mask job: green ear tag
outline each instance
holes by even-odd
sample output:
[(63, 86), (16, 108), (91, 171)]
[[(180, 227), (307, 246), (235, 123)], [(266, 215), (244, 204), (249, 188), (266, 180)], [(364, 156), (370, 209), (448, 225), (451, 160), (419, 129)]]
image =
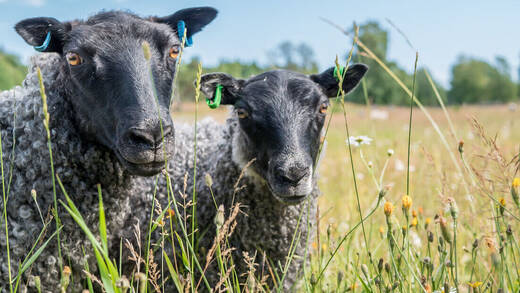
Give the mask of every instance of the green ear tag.
[[(337, 70), (338, 70), (338, 67), (335, 66), (334, 68), (333, 75), (339, 83), (340, 78), (339, 80), (339, 78)], [(343, 76), (345, 67), (344, 66), (340, 66), (340, 72), (341, 76)]]
[(209, 98), (206, 98), (206, 102), (210, 109), (215, 109), (219, 107), (221, 102), (222, 88), (223, 88), (222, 85), (218, 84), (217, 85), (215, 91), (214, 99), (213, 103)]

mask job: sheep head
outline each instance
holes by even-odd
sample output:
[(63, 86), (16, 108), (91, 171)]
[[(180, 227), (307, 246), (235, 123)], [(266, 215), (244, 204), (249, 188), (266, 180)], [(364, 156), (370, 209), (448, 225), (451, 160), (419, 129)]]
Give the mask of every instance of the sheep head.
[[(269, 71), (245, 80), (236, 79), (229, 75), (221, 73), (214, 73), (203, 75), (200, 88), (207, 97), (213, 98), (217, 84), (222, 86), (222, 103), (233, 105), (238, 121), (238, 130), (233, 142), (233, 160), (242, 165), (255, 158), (251, 169), (266, 182), (275, 198), (286, 204), (296, 204), (304, 200), (312, 192), (315, 182), (314, 174), (320, 145), (320, 141), (330, 97), (336, 97), (338, 90), (338, 81), (334, 75), (334, 68), (330, 68), (322, 73), (310, 76), (283, 70)], [(349, 92), (357, 85), (368, 69), (365, 65), (356, 64), (348, 67), (342, 87), (345, 92)]]
[[(110, 149), (129, 173), (139, 175), (152, 175), (158, 173), (165, 165), (165, 159), (173, 154), (174, 127), (169, 113), (172, 85), (183, 32), (177, 33), (180, 20), (187, 31), (187, 40), (214, 19), (217, 13), (215, 9), (207, 7), (182, 9), (168, 17), (158, 17), (142, 18), (126, 12), (115, 11), (99, 13), (84, 21), (61, 22), (53, 18), (42, 17), (26, 19), (16, 24), (15, 28), (25, 41), (39, 51), (59, 53), (61, 57), (59, 84), (67, 102), (71, 104), (75, 124), (84, 137)], [(149, 43), (149, 50), (145, 53), (143, 49), (143, 42)]]

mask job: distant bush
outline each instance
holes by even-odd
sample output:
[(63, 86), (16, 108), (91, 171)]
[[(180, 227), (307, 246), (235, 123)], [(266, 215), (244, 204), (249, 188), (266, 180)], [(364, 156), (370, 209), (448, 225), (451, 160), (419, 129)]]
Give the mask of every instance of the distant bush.
[(27, 68), (23, 65), (18, 57), (14, 55), (6, 53), (0, 49), (0, 90), (6, 90), (11, 88), (16, 85), (20, 85), (24, 78), (27, 72)]

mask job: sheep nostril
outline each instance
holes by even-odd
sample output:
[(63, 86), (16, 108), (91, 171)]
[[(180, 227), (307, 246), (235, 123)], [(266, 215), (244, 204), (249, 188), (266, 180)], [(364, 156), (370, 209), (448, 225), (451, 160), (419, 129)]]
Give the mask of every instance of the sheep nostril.
[(279, 181), (282, 182), (293, 185), (297, 185), (300, 181), (308, 175), (308, 170), (306, 169), (295, 169), (291, 168), (290, 171), (286, 171), (279, 169), (275, 171), (276, 176)]
[(154, 136), (150, 133), (149, 132), (137, 129), (132, 129), (127, 132), (127, 138), (130, 143), (136, 145), (145, 145), (145, 146), (150, 148), (154, 146), (155, 142)]

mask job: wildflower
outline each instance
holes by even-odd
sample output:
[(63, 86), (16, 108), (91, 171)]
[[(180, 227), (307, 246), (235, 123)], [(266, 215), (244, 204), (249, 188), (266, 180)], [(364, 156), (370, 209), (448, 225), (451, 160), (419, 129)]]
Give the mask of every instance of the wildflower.
[(515, 177), (512, 183), (512, 187), (515, 188), (516, 188), (520, 187), (520, 178), (516, 177), (516, 179)]
[(312, 242), (312, 248), (315, 250), (317, 250), (318, 247), (316, 242)]
[(409, 210), (412, 204), (412, 198), (408, 195), (404, 195), (402, 198), (402, 206), (403, 212), (407, 213)]
[(458, 149), (459, 153), (463, 153), (464, 151), (463, 147), (464, 145), (464, 141), (462, 140), (460, 140), (458, 145)]
[(442, 235), (444, 239), (447, 242), (451, 244), (451, 235), (448, 230), (447, 222), (445, 218), (439, 215), (438, 222), (440, 225)]
[(175, 212), (174, 210), (170, 208), (169, 210), (168, 208), (168, 215), (170, 218), (174, 218), (175, 216)]
[(425, 228), (426, 230), (427, 228), (431, 222), (431, 218), (429, 217), (428, 216), (425, 220), (425, 226), (424, 224)]
[(402, 228), (402, 232), (403, 236), (405, 236), (407, 232), (407, 226), (403, 225)]
[(388, 149), (387, 152), (387, 156), (390, 157), (394, 154), (394, 150), (392, 149)]
[(483, 284), (483, 282), (479, 281), (477, 281), (472, 283), (468, 282), (468, 285), (472, 288), (477, 288)]
[(384, 261), (384, 259), (382, 258), (380, 258), (377, 266), (379, 274), (380, 273), (381, 273), (383, 269)]
[(34, 201), (36, 201), (37, 194), (35, 189), (32, 189), (31, 191), (31, 195)]
[(422, 207), (419, 207), (418, 210), (419, 215), (423, 215), (424, 211)]
[(326, 251), (327, 250), (327, 246), (325, 243), (321, 245), (323, 246), (321, 247), (322, 249), (322, 251)]
[(499, 199), (499, 208), (498, 206), (500, 214), (503, 215), (504, 213), (506, 202), (504, 198), (502, 197), (500, 198)]
[(446, 199), (446, 204), (447, 209), (450, 213), (453, 219), (457, 219), (458, 213), (458, 208), (454, 199), (455, 198), (449, 197), (447, 198)]
[(412, 227), (416, 227), (418, 223), (418, 221), (417, 217), (413, 217), (410, 225)]
[(384, 212), (387, 217), (390, 217), (393, 211), (394, 207), (392, 203), (390, 202), (386, 202), (384, 205)]
[(383, 234), (384, 232), (384, 227), (382, 226), (380, 226), (379, 229), (380, 234)]
[(428, 242), (432, 243), (434, 240), (434, 236), (432, 232), (431, 231), (427, 231), (427, 234)]
[(412, 210), (412, 217), (417, 217), (417, 211), (416, 210)]
[(371, 170), (373, 167), (373, 162), (371, 161), (370, 160), (367, 164), (367, 165)]
[(60, 281), (61, 288), (61, 292), (67, 292), (67, 288), (70, 282), (70, 280), (71, 270), (69, 266), (64, 266), (63, 268), (61, 282)]
[(348, 143), (352, 146), (356, 147), (360, 147), (362, 145), (369, 145), (373, 139), (367, 136), (350, 136), (347, 142)]

